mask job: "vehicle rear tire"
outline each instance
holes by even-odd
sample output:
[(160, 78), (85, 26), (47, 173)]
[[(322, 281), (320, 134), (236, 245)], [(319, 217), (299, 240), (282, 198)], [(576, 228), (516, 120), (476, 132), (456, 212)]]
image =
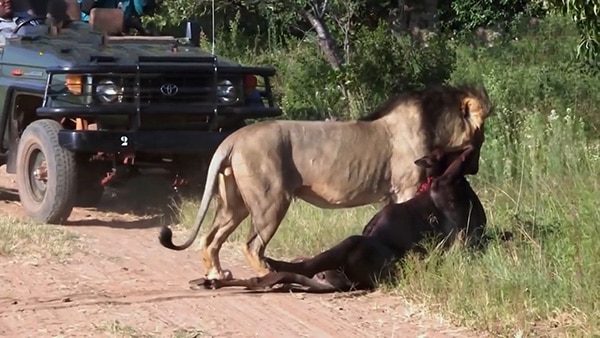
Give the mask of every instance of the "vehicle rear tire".
[(37, 222), (53, 224), (64, 224), (72, 211), (77, 193), (77, 167), (74, 153), (62, 148), (58, 141), (58, 132), (64, 128), (54, 120), (43, 119), (34, 121), (25, 128), (19, 143), (17, 154), (17, 182), (21, 203), (27, 215)]

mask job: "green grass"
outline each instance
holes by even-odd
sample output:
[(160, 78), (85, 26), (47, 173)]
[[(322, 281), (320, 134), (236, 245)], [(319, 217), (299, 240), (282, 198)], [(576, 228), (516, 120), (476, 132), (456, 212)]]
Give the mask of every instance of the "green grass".
[(78, 237), (73, 233), (56, 226), (39, 224), (24, 221), (12, 216), (0, 215), (0, 257), (18, 257), (22, 258), (33, 257), (59, 259), (63, 259), (72, 253)]

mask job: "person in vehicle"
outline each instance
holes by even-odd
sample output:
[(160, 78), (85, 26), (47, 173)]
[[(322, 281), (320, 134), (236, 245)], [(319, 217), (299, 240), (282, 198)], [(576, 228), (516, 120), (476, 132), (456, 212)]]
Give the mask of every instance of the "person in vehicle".
[(89, 22), (89, 16), (93, 8), (118, 8), (124, 10), (124, 25), (127, 30), (133, 28), (137, 30), (143, 35), (147, 35), (147, 33), (141, 24), (140, 18), (146, 11), (154, 9), (154, 0), (78, 0), (81, 8), (81, 21)]
[[(35, 17), (27, 12), (14, 12), (13, 0), (0, 0), (0, 43), (4, 44), (3, 43), (6, 38), (11, 36), (15, 28), (21, 23), (29, 19)], [(44, 23), (37, 20), (32, 20), (27, 24), (34, 26)]]

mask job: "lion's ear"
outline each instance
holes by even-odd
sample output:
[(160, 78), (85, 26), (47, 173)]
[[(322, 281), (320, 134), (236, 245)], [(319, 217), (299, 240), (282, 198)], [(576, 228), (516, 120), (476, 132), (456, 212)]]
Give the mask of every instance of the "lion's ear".
[(421, 167), (425, 168), (429, 168), (433, 167), (434, 164), (432, 159), (428, 156), (425, 156), (421, 158), (414, 161), (415, 164)]
[(461, 106), (462, 113), (464, 118), (470, 121), (474, 127), (481, 127), (487, 115), (479, 101), (479, 100), (474, 97), (470, 96), (466, 96), (462, 101)]

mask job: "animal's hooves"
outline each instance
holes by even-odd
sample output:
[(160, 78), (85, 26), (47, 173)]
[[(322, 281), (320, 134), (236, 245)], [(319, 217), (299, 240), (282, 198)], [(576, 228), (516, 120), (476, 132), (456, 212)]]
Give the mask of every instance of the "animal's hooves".
[(231, 271), (227, 269), (224, 269), (222, 273), (222, 280), (231, 280), (233, 279), (233, 275)]
[(205, 278), (199, 278), (197, 279), (191, 280), (189, 281), (190, 287), (190, 289), (194, 290), (207, 289), (210, 281)]
[(198, 279), (191, 280), (189, 281), (190, 287), (190, 289), (194, 290), (207, 289), (216, 289), (220, 288), (220, 285), (219, 280), (213, 279), (202, 278), (198, 278)]
[(192, 285), (201, 285), (205, 283), (207, 279), (203, 277), (203, 278), (194, 279), (189, 281), (189, 284)]
[(264, 257), (263, 262), (269, 272), (277, 272), (277, 267), (276, 261), (268, 257)]
[(215, 271), (211, 271), (207, 273), (204, 277), (204, 279), (211, 280), (222, 280), (224, 281), (233, 279), (233, 275), (231, 271), (227, 269), (225, 269), (219, 272)]
[(206, 289), (206, 286), (202, 285), (191, 285), (188, 287), (192, 290), (197, 290)]

